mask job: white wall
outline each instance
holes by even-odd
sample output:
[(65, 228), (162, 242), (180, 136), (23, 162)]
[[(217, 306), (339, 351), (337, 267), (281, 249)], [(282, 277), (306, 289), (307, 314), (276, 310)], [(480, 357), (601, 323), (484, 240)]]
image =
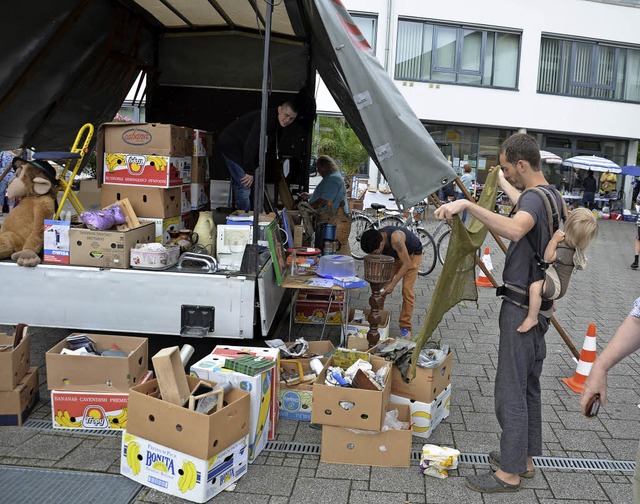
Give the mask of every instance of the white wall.
[[(395, 57), (395, 32), (398, 17), (458, 22), (490, 27), (522, 30), (519, 87), (517, 91), (496, 90), (476, 87), (397, 81), (397, 85), (420, 119), (428, 121), (494, 126), (516, 129), (520, 128), (632, 139), (640, 138), (640, 105), (540, 94), (536, 92), (540, 40), (542, 32), (624, 43), (639, 44), (640, 9), (581, 0), (538, 0), (534, 2), (495, 0), (459, 0), (455, 2), (441, 2), (418, 0), (343, 0), (345, 7), (351, 11), (378, 14), (377, 57), (384, 65), (387, 33), (387, 6), (391, 5), (391, 33), (388, 60), (392, 76)], [(323, 83), (318, 84), (317, 102), (319, 111), (339, 111)]]

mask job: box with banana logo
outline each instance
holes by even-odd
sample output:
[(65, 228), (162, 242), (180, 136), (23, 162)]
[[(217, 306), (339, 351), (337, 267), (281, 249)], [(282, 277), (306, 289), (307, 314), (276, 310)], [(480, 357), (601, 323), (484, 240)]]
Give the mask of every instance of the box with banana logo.
[(411, 415), (411, 421), (413, 425), (413, 435), (418, 437), (429, 438), (433, 431), (443, 420), (449, 416), (450, 412), (451, 386), (450, 384), (435, 400), (430, 403), (425, 403), (416, 401), (392, 394), (391, 399), (392, 403), (405, 404), (410, 407)]
[(167, 188), (182, 186), (183, 182), (183, 173), (191, 171), (191, 156), (168, 156), (145, 154), (135, 154), (104, 152), (104, 163), (103, 184), (113, 184)]
[(251, 347), (223, 345), (217, 345), (212, 352), (212, 354), (234, 358), (241, 357), (248, 354), (274, 361), (275, 364), (271, 371), (271, 406), (269, 412), (270, 425), (267, 430), (268, 434), (268, 439), (272, 440), (276, 438), (276, 433), (279, 416), (279, 406), (278, 402), (279, 392), (280, 370), (280, 353), (278, 349), (267, 347)]
[[(197, 458), (208, 460), (246, 436), (249, 432), (250, 393), (235, 387), (224, 394), (223, 407), (207, 414), (196, 411), (162, 400), (157, 379), (130, 388), (129, 392), (127, 432), (136, 436), (140, 436), (152, 442), (190, 455)], [(201, 381), (198, 377), (186, 376), (189, 390), (193, 391)], [(218, 384), (209, 382), (214, 390)]]
[(190, 375), (222, 384), (228, 383), (237, 388), (248, 392), (250, 396), (248, 460), (252, 463), (265, 447), (267, 442), (270, 423), (271, 397), (272, 392), (271, 385), (272, 375), (270, 369), (255, 376), (249, 376), (239, 372), (223, 368), (226, 357), (210, 354), (190, 367)]
[[(59, 429), (78, 429), (93, 430), (126, 429), (128, 404), (128, 393), (104, 393), (69, 391), (51, 390), (52, 417), (53, 427)], [(141, 378), (140, 383), (144, 383), (153, 378), (153, 372), (149, 371)]]
[(13, 390), (8, 391), (4, 390), (0, 390), (0, 426), (21, 426), (27, 419), (39, 400), (38, 375), (38, 367), (31, 367)]
[(204, 503), (232, 484), (247, 472), (248, 441), (246, 435), (227, 448), (208, 459), (200, 459), (179, 451), (125, 432), (122, 437), (122, 447), (120, 459), (121, 474), (147, 487), (197, 503)]

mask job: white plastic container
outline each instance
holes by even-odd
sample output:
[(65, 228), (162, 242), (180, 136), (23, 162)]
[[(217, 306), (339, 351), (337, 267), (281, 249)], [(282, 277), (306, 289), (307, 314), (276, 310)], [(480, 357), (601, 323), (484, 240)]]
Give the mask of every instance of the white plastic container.
[(326, 255), (321, 257), (320, 256), (317, 275), (328, 278), (341, 277), (348, 277), (356, 275), (355, 261), (352, 257), (341, 255)]
[(156, 243), (151, 243), (147, 244), (137, 244), (130, 252), (130, 261), (131, 267), (141, 269), (154, 269), (158, 270), (165, 269), (174, 265), (177, 263), (180, 255), (180, 247), (177, 245), (163, 245)]

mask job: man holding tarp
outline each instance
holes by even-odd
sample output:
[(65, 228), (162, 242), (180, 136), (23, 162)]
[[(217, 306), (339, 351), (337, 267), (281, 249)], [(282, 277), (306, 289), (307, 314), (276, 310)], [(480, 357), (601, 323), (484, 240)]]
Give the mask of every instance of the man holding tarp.
[(495, 386), (495, 408), (497, 418), (502, 429), (500, 451), (491, 453), (492, 462), (500, 466), (498, 471), (467, 477), (467, 486), (478, 492), (507, 492), (520, 490), (520, 477), (532, 477), (534, 473), (532, 457), (542, 454), (542, 433), (540, 377), (546, 352), (545, 336), (552, 313), (552, 305), (542, 307), (538, 324), (525, 333), (518, 333), (517, 329), (527, 314), (527, 296), (529, 285), (544, 276), (535, 259), (536, 252), (541, 255), (550, 239), (550, 233), (546, 205), (539, 194), (531, 191), (521, 196), (520, 191), (537, 186), (544, 186), (553, 193), (559, 209), (562, 204), (561, 196), (549, 186), (540, 168), (540, 151), (534, 139), (524, 134), (514, 134), (503, 143), (500, 159), (504, 175), (500, 174), (499, 185), (514, 203), (519, 202), (519, 210), (511, 217), (502, 216), (467, 200), (459, 200), (442, 206), (436, 210), (436, 218), (448, 220), (466, 210), (493, 232), (511, 241), (506, 257), (503, 276), (506, 288), (502, 289), (503, 301), (499, 318), (500, 335), (499, 352)]

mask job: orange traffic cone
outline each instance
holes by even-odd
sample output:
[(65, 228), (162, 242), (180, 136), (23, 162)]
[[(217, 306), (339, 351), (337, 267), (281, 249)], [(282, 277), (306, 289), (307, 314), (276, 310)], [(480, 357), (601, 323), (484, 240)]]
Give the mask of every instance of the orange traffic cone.
[(596, 358), (596, 325), (592, 322), (588, 327), (588, 328), (575, 374), (572, 378), (563, 378), (563, 382), (576, 393), (581, 393), (592, 366)]
[[(492, 283), (484, 273), (482, 269), (480, 269), (479, 274), (476, 281), (476, 286), (483, 287), (494, 287)], [(488, 247), (486, 247), (484, 253), (482, 257), (482, 261), (489, 272), (493, 269), (492, 262), (490, 256), (490, 251)]]

